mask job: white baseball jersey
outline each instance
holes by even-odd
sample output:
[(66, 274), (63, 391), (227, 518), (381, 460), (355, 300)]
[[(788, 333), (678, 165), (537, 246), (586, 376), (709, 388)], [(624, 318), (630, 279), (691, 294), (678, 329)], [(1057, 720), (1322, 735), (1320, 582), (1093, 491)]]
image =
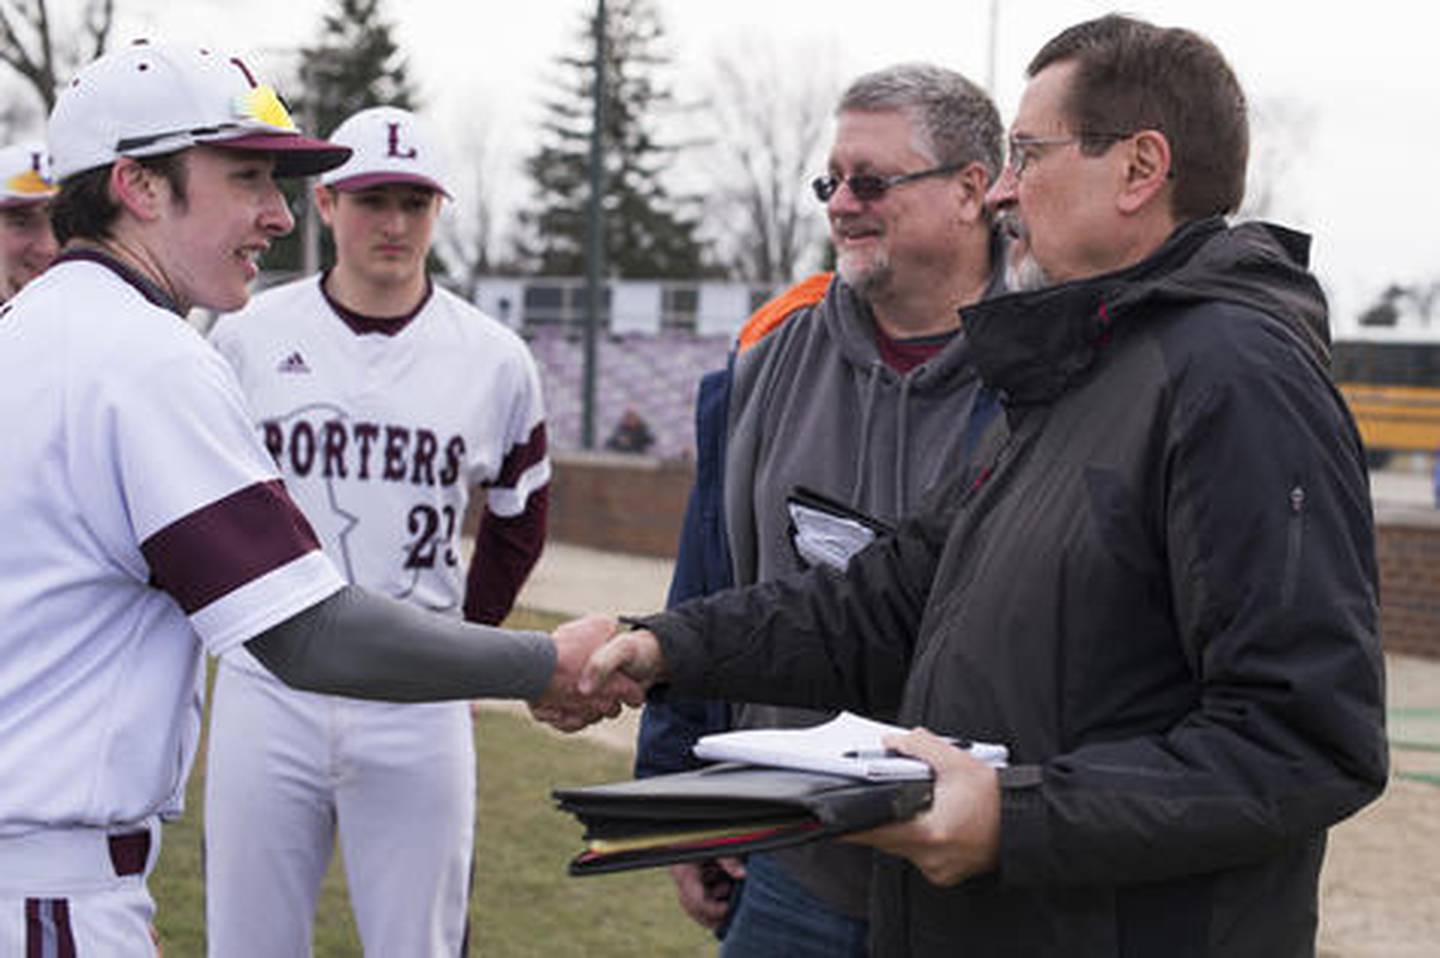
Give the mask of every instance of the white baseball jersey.
[[(257, 429), (333, 559), (353, 582), (427, 607), (459, 613), (461, 604), (506, 605), (516, 584), (501, 541), (492, 565), (472, 564), (468, 598), (456, 546), (472, 487), (485, 486), (490, 517), (506, 520), (522, 538), (543, 532), (543, 488), (549, 479), (538, 371), (521, 339), (455, 296), (432, 287), (414, 315), (389, 321), (359, 318), (326, 297), (322, 278), (310, 278), (259, 295), (245, 311), (220, 321), (211, 339), (235, 368), (258, 421)], [(343, 848), (357, 924), (367, 954), (458, 954), (465, 932), (473, 842), (475, 761), (470, 716), (465, 702), (399, 705), (306, 694), (281, 686), (243, 650), (236, 650), (218, 670), (207, 780), (207, 931), (210, 955), (303, 954), (309, 949), (319, 882), (337, 842)]]
[(67, 254), (0, 312), (0, 530), (0, 791), (0, 838), (53, 825), (111, 825), (178, 810), (199, 729), (203, 649), (219, 655), (331, 595), (344, 584), (278, 479), (274, 463), (256, 437), (232, 371), (151, 285), (102, 254)]
[(531, 493), (547, 484), (552, 470), (544, 449), (544, 412), (537, 367), (520, 337), (451, 293), (434, 286), (413, 317), (381, 321), (359, 318), (328, 298), (317, 276), (260, 293), (245, 310), (218, 321), (211, 340), (236, 370), (267, 448), (279, 463), (288, 488), (316, 528), (329, 555), (350, 581), (435, 610), (458, 610), (465, 591), (457, 541), (472, 487), (485, 486), (488, 510), (501, 517), (520, 516)]

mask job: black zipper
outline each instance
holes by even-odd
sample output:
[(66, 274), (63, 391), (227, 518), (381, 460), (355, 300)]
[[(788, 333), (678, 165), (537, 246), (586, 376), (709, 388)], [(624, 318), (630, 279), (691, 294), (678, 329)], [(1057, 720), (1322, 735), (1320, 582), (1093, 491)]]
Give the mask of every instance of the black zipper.
[(1281, 605), (1282, 609), (1289, 609), (1293, 602), (1298, 583), (1300, 556), (1303, 540), (1303, 523), (1306, 494), (1303, 486), (1297, 483), (1289, 492), (1289, 511), (1285, 561), (1282, 580)]

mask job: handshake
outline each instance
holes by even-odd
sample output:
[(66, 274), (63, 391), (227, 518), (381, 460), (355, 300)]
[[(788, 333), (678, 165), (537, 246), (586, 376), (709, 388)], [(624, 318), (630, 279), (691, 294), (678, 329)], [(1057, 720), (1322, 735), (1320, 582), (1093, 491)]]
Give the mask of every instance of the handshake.
[(533, 717), (563, 732), (578, 731), (603, 718), (612, 718), (620, 714), (623, 705), (638, 706), (642, 704), (646, 690), (664, 677), (664, 661), (658, 641), (652, 633), (642, 630), (624, 631), (625, 627), (616, 618), (600, 615), (592, 615), (562, 624), (551, 634), (556, 650), (556, 665), (550, 682), (543, 696), (528, 703)]

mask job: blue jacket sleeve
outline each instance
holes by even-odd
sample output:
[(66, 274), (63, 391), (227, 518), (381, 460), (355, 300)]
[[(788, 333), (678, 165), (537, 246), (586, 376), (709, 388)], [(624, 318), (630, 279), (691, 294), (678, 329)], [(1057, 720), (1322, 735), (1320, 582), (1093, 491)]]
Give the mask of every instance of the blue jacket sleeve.
[(1440, 508), (1440, 452), (1437, 452), (1435, 456), (1434, 481), (1434, 503), (1437, 508)]
[(997, 417), (1002, 407), (999, 395), (996, 391), (982, 384), (976, 394), (967, 425), (964, 440), (964, 454), (966, 464), (973, 463), (976, 451), (986, 430)]
[[(725, 440), (731, 380), (731, 366), (704, 375), (699, 386), (696, 405), (697, 452), (695, 481), (686, 508), (674, 573), (667, 599), (667, 607), (733, 586), (723, 507), (723, 487)], [(701, 764), (690, 751), (698, 737), (729, 728), (729, 705), (719, 700), (669, 698), (663, 688), (653, 691), (641, 717), (636, 749), (635, 776), (641, 778), (687, 770)]]

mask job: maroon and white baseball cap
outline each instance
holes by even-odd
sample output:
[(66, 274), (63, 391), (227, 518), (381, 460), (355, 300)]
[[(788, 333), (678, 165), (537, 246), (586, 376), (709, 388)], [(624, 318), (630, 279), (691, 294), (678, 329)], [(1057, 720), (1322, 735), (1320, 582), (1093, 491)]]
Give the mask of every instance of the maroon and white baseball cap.
[(446, 159), (438, 138), (425, 122), (409, 111), (391, 106), (378, 106), (359, 111), (342, 122), (329, 137), (333, 142), (351, 148), (353, 152), (344, 164), (329, 170), (321, 178), (322, 184), (341, 191), (354, 191), (380, 185), (398, 183), (422, 186), (450, 196), (445, 186)]
[(274, 90), (260, 82), (240, 57), (195, 46), (141, 43), (104, 55), (86, 66), (61, 90), (49, 121), (49, 143), (55, 177), (61, 181), (75, 174), (110, 164), (120, 157), (155, 156), (202, 144), (273, 154), (276, 160), (275, 176), (315, 175), (340, 164), (349, 156), (349, 148), (302, 135)]
[(44, 143), (35, 142), (13, 144), (0, 149), (0, 208), (30, 205), (45, 202), (53, 198), (57, 191), (51, 176), (49, 157)]

